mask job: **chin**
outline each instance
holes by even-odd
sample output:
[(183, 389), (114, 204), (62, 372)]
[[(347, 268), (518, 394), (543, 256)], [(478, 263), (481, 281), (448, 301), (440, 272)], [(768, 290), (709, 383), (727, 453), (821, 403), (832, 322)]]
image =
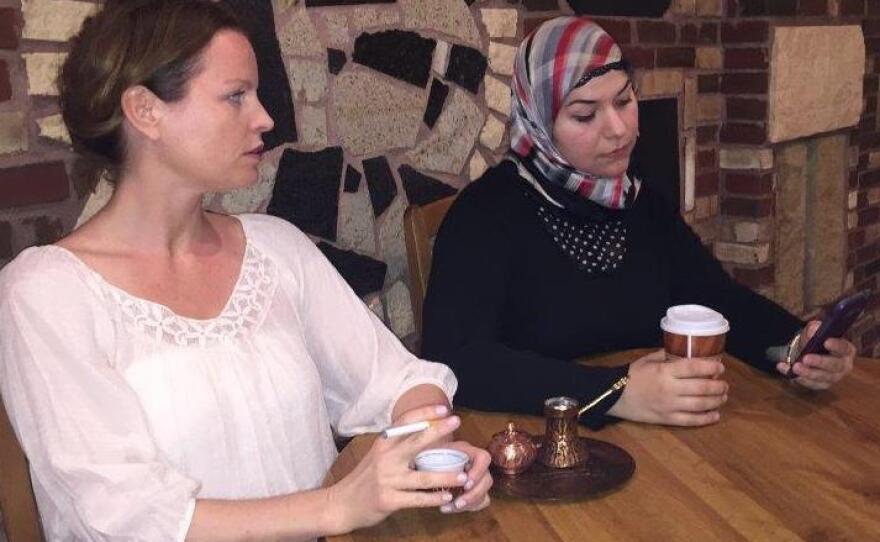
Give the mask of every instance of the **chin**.
[(602, 160), (600, 164), (583, 164), (571, 163), (577, 168), (594, 176), (604, 178), (617, 177), (627, 173), (629, 166), (631, 156), (611, 162)]
[(624, 175), (628, 171), (629, 165), (629, 158), (622, 164), (616, 164), (612, 166), (602, 168), (593, 174), (602, 177), (609, 178), (614, 177), (618, 177)]
[(234, 179), (233, 186), (229, 189), (234, 190), (252, 187), (258, 183), (260, 178), (257, 168), (255, 167), (254, 169), (238, 176)]

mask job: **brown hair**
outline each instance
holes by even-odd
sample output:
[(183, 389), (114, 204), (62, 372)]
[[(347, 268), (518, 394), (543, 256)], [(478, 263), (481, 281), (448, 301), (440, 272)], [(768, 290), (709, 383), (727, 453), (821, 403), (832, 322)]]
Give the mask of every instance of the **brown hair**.
[(207, 0), (108, 0), (100, 12), (86, 19), (79, 33), (72, 39), (70, 52), (59, 73), (58, 82), (62, 115), (76, 150), (106, 159), (110, 177), (114, 180), (125, 159), (125, 146), (121, 100), (123, 92), (132, 86), (143, 85), (165, 102), (179, 101), (185, 95), (188, 81), (200, 70), (201, 53), (218, 31), (228, 29), (247, 34), (233, 14), (220, 4)]

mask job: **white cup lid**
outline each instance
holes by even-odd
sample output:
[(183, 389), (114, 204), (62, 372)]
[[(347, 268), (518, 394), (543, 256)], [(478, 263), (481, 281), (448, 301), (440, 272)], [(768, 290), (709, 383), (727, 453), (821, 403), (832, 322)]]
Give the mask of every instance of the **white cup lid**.
[(690, 304), (670, 307), (667, 311), (666, 316), (661, 319), (660, 325), (662, 330), (679, 335), (702, 336), (709, 336), (718, 335), (729, 331), (729, 324), (723, 315), (712, 309), (699, 305)]
[(469, 456), (463, 452), (454, 449), (438, 448), (421, 451), (415, 458), (415, 463), (418, 470), (427, 471), (438, 472), (461, 471), (469, 460)]

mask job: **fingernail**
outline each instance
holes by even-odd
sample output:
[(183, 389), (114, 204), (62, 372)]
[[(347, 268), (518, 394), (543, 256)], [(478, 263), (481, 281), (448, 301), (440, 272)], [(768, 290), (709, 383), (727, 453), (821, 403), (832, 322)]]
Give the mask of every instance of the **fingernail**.
[(447, 491), (448, 492), (443, 492), (443, 494), (442, 499), (447, 502), (453, 501), (452, 500), (453, 498), (451, 493)]
[(450, 504), (445, 504), (440, 507), (440, 511), (443, 513), (449, 513), (453, 511), (454, 509), (452, 505)]
[(467, 480), (467, 474), (463, 473), (460, 473), (457, 477), (457, 481), (460, 483), (465, 483)]
[(446, 421), (447, 425), (451, 427), (458, 427), (460, 423), (460, 418), (457, 416), (450, 416)]
[(472, 480), (468, 480), (464, 486), (464, 490), (467, 491), (469, 491), (474, 486), (475, 482)]
[(454, 502), (455, 506), (458, 509), (464, 508), (467, 504), (466, 500), (464, 498), (460, 498)]
[(445, 416), (448, 412), (448, 407), (444, 405), (440, 405), (442, 406), (437, 406), (435, 409), (436, 414), (439, 416)]

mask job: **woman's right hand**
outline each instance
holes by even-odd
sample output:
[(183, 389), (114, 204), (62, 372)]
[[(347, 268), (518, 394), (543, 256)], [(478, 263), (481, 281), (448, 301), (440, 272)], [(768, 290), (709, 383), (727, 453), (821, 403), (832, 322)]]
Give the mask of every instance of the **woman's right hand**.
[(641, 358), (630, 365), (628, 383), (623, 393), (607, 414), (634, 421), (659, 424), (685, 426), (702, 426), (717, 422), (720, 418), (719, 408), (727, 401), (728, 384), (718, 378), (725, 370), (720, 358), (684, 358), (666, 362), (664, 350), (659, 350)]
[(436, 420), (427, 430), (409, 436), (392, 438), (377, 438), (370, 450), (351, 473), (329, 488), (329, 499), (327, 527), (328, 534), (340, 534), (377, 524), (395, 511), (407, 508), (439, 507), (452, 501), (452, 495), (447, 491), (429, 491), (434, 488), (463, 486), (468, 479), (467, 473), (436, 473), (417, 471), (412, 468), (413, 457), (419, 452), (442, 441), (448, 441), (450, 436), (461, 425), (458, 416), (447, 416), (449, 410), (441, 411), (445, 407), (429, 406), (409, 411), (394, 421), (396, 425), (425, 420)]

